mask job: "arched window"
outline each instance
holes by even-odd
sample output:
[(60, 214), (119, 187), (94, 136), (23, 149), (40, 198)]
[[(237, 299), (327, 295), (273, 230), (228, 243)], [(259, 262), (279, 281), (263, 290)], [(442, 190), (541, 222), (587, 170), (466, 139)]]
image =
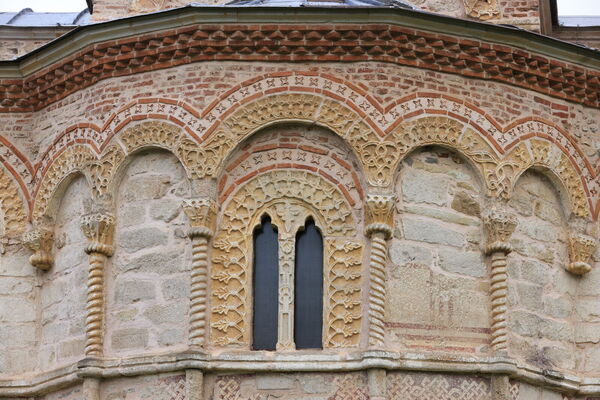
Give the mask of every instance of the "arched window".
[(253, 297), (254, 301), (253, 316), (253, 350), (275, 350), (277, 342), (278, 312), (279, 301), (278, 296), (279, 287), (278, 280), (279, 274), (278, 269), (278, 234), (269, 217), (263, 217), (260, 226), (255, 229), (253, 236), (254, 241), (253, 262)]
[(297, 349), (322, 348), (323, 294), (323, 239), (313, 220), (308, 219), (303, 230), (299, 231), (296, 238), (295, 273), (294, 327), (294, 340)]

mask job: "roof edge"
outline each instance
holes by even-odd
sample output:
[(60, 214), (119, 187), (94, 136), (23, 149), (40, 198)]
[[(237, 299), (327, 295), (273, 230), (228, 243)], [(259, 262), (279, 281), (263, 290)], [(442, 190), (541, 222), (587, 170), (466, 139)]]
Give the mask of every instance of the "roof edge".
[(0, 61), (0, 78), (23, 78), (48, 66), (90, 45), (107, 41), (199, 24), (217, 24), (226, 23), (235, 24), (268, 23), (279, 24), (389, 24), (436, 33), (456, 36), (516, 47), (555, 59), (600, 71), (600, 52), (586, 47), (556, 39), (515, 27), (465, 20), (418, 10), (388, 7), (234, 7), (189, 5), (184, 7), (152, 13), (134, 16), (78, 27), (41, 47), (14, 60)]

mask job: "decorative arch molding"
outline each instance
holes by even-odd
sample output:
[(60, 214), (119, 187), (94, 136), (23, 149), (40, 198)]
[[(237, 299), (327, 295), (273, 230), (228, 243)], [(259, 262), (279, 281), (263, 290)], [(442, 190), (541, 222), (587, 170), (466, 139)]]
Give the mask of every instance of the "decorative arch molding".
[(24, 233), (27, 221), (27, 207), (16, 184), (13, 176), (7, 172), (4, 168), (0, 168), (0, 202), (2, 210), (1, 215), (2, 217), (3, 235), (9, 237), (18, 237)]
[(325, 328), (324, 347), (353, 347), (359, 344), (361, 318), (360, 303), (361, 272), (363, 245), (357, 229), (357, 216), (339, 189), (319, 176), (307, 171), (288, 169), (271, 170), (256, 176), (241, 186), (224, 203), (220, 212), (217, 232), (213, 242), (211, 286), (211, 331), (213, 343), (220, 346), (233, 345), (248, 347), (250, 342), (252, 230), (266, 212), (282, 230), (289, 230), (303, 222), (310, 212), (323, 232), (325, 249), (324, 283), (325, 287)]
[[(81, 173), (85, 175), (90, 185), (94, 198), (103, 202), (108, 202), (112, 201), (119, 172), (123, 170), (129, 156), (138, 151), (145, 148), (161, 148), (169, 151), (176, 155), (180, 140), (184, 135), (179, 127), (160, 121), (146, 121), (127, 128), (112, 140), (102, 153), (98, 153), (100, 148), (92, 143), (78, 144), (67, 147), (53, 159), (42, 175), (42, 180), (36, 192), (31, 221), (38, 222), (45, 216), (52, 216), (51, 205), (62, 182), (75, 173)], [(189, 176), (189, 166), (183, 164)]]
[[(285, 121), (302, 121), (319, 124), (328, 128), (348, 142), (360, 161), (370, 185), (386, 189), (392, 181), (394, 167), (400, 159), (395, 157), (390, 161), (379, 155), (390, 153), (395, 145), (404, 146), (412, 140), (406, 130), (414, 128), (414, 119), (445, 117), (469, 128), (463, 128), (457, 150), (479, 163), (490, 194), (505, 197), (510, 194), (510, 177), (519, 162), (514, 151), (523, 142), (535, 136), (547, 138), (555, 146), (560, 147), (579, 176), (587, 201), (588, 215), (597, 218), (600, 211), (600, 164), (591, 162), (579, 148), (575, 139), (565, 131), (551, 122), (532, 117), (521, 119), (503, 127), (481, 109), (459, 99), (439, 93), (416, 93), (382, 106), (361, 87), (329, 75), (309, 72), (289, 72), (263, 75), (239, 84), (216, 99), (204, 111), (199, 112), (183, 102), (157, 98), (139, 99), (123, 107), (106, 121), (102, 127), (89, 124), (80, 124), (70, 128), (49, 148), (36, 168), (35, 182), (41, 182), (49, 164), (67, 147), (75, 143), (86, 143), (98, 153), (102, 152), (132, 124), (159, 120), (182, 129), (176, 144), (172, 141), (168, 146), (181, 160), (191, 177), (217, 176), (225, 160), (237, 143), (254, 132), (270, 124)], [(429, 142), (453, 146), (441, 136), (437, 140), (427, 139), (413, 144), (417, 146)], [(475, 150), (465, 150), (465, 140), (477, 136)]]

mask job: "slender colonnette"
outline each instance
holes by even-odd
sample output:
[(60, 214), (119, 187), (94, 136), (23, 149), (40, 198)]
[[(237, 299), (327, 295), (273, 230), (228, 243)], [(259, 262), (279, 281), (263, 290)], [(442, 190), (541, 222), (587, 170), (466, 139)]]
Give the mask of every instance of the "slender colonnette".
[(497, 352), (502, 352), (507, 350), (507, 326), (506, 322), (507, 302), (507, 255), (512, 251), (512, 247), (509, 242), (510, 238), (516, 227), (517, 223), (516, 217), (507, 211), (494, 208), (484, 215), (484, 222), (486, 227), (487, 237), (486, 255), (490, 256), (491, 260), (491, 287), (490, 291), (492, 324), (491, 328), (492, 342), (492, 349)]
[(385, 318), (386, 278), (387, 251), (388, 253), (387, 240), (392, 236), (393, 228), (393, 210), (395, 202), (395, 196), (391, 195), (375, 194), (369, 194), (366, 200), (366, 220), (367, 224), (366, 231), (367, 236), (371, 239), (371, 249), (369, 266), (370, 280), (369, 305), (369, 346), (384, 346), (385, 330), (384, 324)]
[(201, 348), (204, 346), (206, 338), (206, 320), (207, 298), (208, 272), (208, 243), (215, 229), (216, 215), (216, 205), (213, 200), (206, 198), (198, 198), (200, 199), (184, 200), (183, 204), (183, 208), (190, 222), (190, 229), (188, 235), (192, 242), (192, 258), (191, 277), (190, 300), (190, 319), (189, 342), (190, 346)]
[(104, 270), (107, 257), (110, 257), (113, 253), (113, 246), (115, 222), (115, 218), (111, 214), (97, 213), (84, 216), (81, 224), (84, 234), (90, 241), (85, 250), (89, 257), (89, 268), (87, 286), (86, 319), (86, 333), (85, 356), (102, 356), (103, 352), (103, 344), (104, 334), (103, 330), (104, 314)]

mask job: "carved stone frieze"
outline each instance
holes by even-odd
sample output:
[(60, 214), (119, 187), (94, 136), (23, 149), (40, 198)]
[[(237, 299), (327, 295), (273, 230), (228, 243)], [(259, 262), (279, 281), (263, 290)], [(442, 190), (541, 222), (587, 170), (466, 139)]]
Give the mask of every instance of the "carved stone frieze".
[(35, 253), (28, 259), (33, 266), (42, 270), (47, 270), (51, 268), (53, 264), (53, 258), (52, 251), (54, 240), (53, 230), (46, 228), (36, 228), (23, 234), (22, 239), (24, 245)]
[(2, 217), (2, 223), (4, 230), (2, 233), (6, 236), (11, 237), (17, 237), (24, 232), (27, 219), (26, 213), (25, 204), (20, 195), (15, 181), (13, 179), (4, 169), (0, 168), (0, 203), (2, 210), (0, 214)]
[(589, 263), (590, 259), (596, 248), (596, 239), (590, 236), (579, 233), (572, 233), (569, 237), (569, 248), (570, 262), (567, 267), (567, 270), (572, 273), (578, 275), (583, 275), (591, 271), (591, 266)]
[(487, 20), (498, 17), (500, 15), (500, 11), (498, 5), (497, 0), (463, 0), (465, 8), (466, 13), (471, 17), (476, 18), (482, 20)]

